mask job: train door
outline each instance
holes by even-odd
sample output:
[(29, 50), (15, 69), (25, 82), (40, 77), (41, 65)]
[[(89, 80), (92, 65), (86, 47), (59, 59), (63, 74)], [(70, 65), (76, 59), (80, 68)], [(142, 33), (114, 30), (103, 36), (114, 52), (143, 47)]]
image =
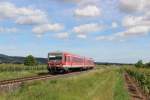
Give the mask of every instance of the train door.
[(71, 57), (69, 54), (67, 57), (67, 61), (70, 68), (71, 66), (72, 68)]

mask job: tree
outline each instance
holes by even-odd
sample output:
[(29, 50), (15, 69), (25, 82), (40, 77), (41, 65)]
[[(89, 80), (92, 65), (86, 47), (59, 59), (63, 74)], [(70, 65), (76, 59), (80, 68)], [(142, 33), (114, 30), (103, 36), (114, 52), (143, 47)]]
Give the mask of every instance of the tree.
[(35, 58), (31, 55), (30, 55), (26, 57), (24, 61), (24, 65), (28, 66), (32, 66), (37, 65), (37, 62)]
[(150, 68), (150, 62), (149, 62), (145, 64), (145, 67)]
[(144, 67), (144, 65), (142, 60), (139, 60), (135, 65), (135, 67), (139, 68)]

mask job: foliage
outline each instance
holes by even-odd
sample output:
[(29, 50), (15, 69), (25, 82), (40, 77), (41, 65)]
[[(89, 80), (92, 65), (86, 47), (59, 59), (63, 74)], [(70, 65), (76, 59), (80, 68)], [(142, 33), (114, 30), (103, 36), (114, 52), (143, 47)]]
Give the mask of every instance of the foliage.
[(32, 66), (37, 65), (37, 62), (35, 58), (31, 55), (30, 55), (26, 57), (24, 63), (24, 65), (28, 66)]
[(150, 69), (138, 69), (134, 68), (130, 69), (132, 68), (128, 69), (130, 68), (126, 69), (127, 72), (137, 80), (140, 85), (146, 93), (150, 94)]
[(146, 69), (147, 68), (150, 68), (150, 62), (149, 62), (145, 64)]
[(135, 64), (135, 67), (140, 68), (144, 66), (143, 62), (144, 61), (140, 60)]

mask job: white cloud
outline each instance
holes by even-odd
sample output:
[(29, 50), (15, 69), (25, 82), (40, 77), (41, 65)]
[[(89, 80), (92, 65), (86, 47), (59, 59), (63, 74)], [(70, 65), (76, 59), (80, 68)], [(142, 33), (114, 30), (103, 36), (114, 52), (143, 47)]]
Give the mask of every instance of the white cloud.
[(47, 17), (46, 13), (45, 12), (38, 9), (31, 8), (27, 7), (17, 7), (13, 4), (8, 2), (0, 2), (0, 19), (11, 19), (15, 20), (16, 23), (21, 24), (31, 24), (44, 23), (48, 20)]
[(91, 23), (87, 24), (84, 24), (77, 26), (73, 28), (73, 32), (77, 33), (77, 37), (80, 38), (86, 38), (88, 34), (88, 33), (95, 32), (99, 31), (103, 29), (103, 26), (97, 23)]
[(74, 27), (73, 30), (75, 33), (84, 34), (86, 34), (92, 32), (100, 31), (103, 27), (103, 26), (97, 23), (92, 23), (88, 24), (85, 24)]
[(147, 35), (150, 31), (150, 12), (149, 14), (150, 6), (150, 0), (120, 0), (119, 6), (121, 11), (125, 12), (129, 14), (131, 14), (126, 16), (122, 19), (122, 25), (125, 29), (125, 31), (117, 33), (116, 35), (118, 35), (122, 37), (126, 37), (139, 36), (143, 36)]
[(137, 16), (125, 16), (127, 17), (123, 18), (122, 25), (127, 28), (130, 27), (139, 26), (143, 25), (141, 26), (150, 26), (150, 22), (149, 18), (150, 16), (147, 14), (143, 14), (145, 15)]
[(87, 6), (80, 8), (79, 8), (74, 11), (75, 15), (75, 16), (80, 17), (95, 17), (100, 16), (101, 12), (99, 8), (95, 5), (87, 5)]
[(119, 6), (120, 10), (127, 13), (131, 13), (144, 12), (150, 10), (150, 0), (120, 0)]
[[(144, 36), (148, 34), (150, 31), (150, 16), (149, 12), (150, 8), (150, 0), (120, 0), (119, 6), (121, 11), (131, 14), (133, 14), (135, 15), (129, 15), (125, 16), (122, 20), (122, 25), (125, 29), (125, 31), (117, 33), (116, 35), (118, 35), (122, 37), (140, 36)], [(134, 13), (138, 13), (136, 14)]]
[(58, 33), (57, 32), (56, 37), (60, 39), (65, 39), (69, 37), (69, 33), (67, 32), (63, 32), (62, 33)]
[(126, 31), (119, 33), (121, 36), (136, 36), (147, 35), (150, 31), (150, 22), (149, 17), (150, 17), (148, 13), (145, 14), (137, 16), (127, 16), (123, 18), (122, 22), (122, 26), (124, 26), (126, 30)]
[(91, 4), (95, 4), (99, 3), (100, 0), (63, 0), (64, 2), (73, 3), (80, 5)]
[(112, 28), (117, 28), (118, 27), (118, 23), (116, 22), (112, 22)]
[(87, 38), (87, 35), (83, 34), (78, 34), (77, 37), (83, 39)]
[(25, 16), (19, 17), (16, 21), (16, 23), (21, 24), (30, 24), (28, 25), (33, 24), (40, 24), (48, 22), (47, 21), (46, 17), (42, 16), (38, 15), (40, 16)]
[(18, 29), (16, 28), (8, 28), (0, 27), (0, 33), (14, 33), (18, 31)]
[(0, 5), (0, 19), (8, 18), (12, 18), (16, 17), (18, 12), (17, 13), (16, 8), (13, 4), (6, 2), (1, 2)]
[(109, 35), (111, 36), (100, 36), (96, 37), (96, 40), (106, 40), (111, 41), (116, 39), (116, 37), (112, 35), (113, 36)]
[(142, 0), (120, 0), (120, 5), (119, 6), (122, 11), (129, 13), (131, 13), (139, 11), (142, 9)]
[(49, 31), (53, 31), (56, 32), (61, 30), (65, 27), (63, 25), (59, 24), (43, 24), (41, 25), (35, 26), (32, 30), (32, 32), (36, 33), (38, 37), (39, 37), (45, 33)]
[(137, 36), (142, 36), (147, 35), (150, 30), (150, 27), (144, 26), (134, 26), (136, 27), (132, 27), (123, 32), (120, 32), (115, 35), (117, 35), (122, 37), (126, 37)]
[(128, 28), (124, 31), (120, 32), (110, 35), (100, 36), (98, 36), (96, 38), (96, 40), (106, 40), (110, 41), (115, 40), (124, 41), (126, 39), (133, 37), (145, 36), (149, 34), (147, 33), (150, 32), (150, 27), (144, 26), (136, 26)]

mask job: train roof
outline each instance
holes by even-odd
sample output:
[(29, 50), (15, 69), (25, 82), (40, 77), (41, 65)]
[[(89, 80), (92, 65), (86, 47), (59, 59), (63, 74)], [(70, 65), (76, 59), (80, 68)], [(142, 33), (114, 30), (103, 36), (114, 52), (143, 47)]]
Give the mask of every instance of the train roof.
[(85, 59), (93, 60), (93, 58), (89, 58), (84, 56), (82, 56), (75, 54), (67, 52), (64, 52), (57, 51), (53, 52), (49, 52), (49, 54), (66, 54), (75, 56), (80, 57), (87, 58)]

